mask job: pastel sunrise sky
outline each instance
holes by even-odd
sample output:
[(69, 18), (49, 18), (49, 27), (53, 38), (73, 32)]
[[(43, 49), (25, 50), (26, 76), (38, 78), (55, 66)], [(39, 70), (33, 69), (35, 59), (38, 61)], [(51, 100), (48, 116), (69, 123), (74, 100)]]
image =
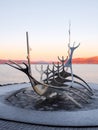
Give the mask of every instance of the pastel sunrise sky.
[(31, 60), (56, 60), (58, 55), (59, 56), (67, 56), (69, 37), (68, 33), (69, 27), (69, 21), (71, 21), (71, 43), (72, 45), (75, 40), (76, 44), (80, 43), (80, 45), (78, 49), (74, 51), (74, 58), (77, 57), (85, 57), (98, 56), (98, 0), (0, 0), (0, 59), (26, 59), (26, 31), (28, 31), (29, 35), (29, 42), (31, 49), (32, 47), (31, 56)]

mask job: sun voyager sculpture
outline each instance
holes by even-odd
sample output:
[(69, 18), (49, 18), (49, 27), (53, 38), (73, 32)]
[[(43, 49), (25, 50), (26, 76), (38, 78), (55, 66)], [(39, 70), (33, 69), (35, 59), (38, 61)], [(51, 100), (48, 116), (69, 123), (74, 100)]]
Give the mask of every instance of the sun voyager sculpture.
[[(29, 47), (28, 36), (28, 32), (26, 32), (27, 40), (27, 50), (28, 54), (27, 58), (28, 60), (28, 64), (24, 63), (22, 64), (24, 65), (20, 65), (13, 61), (11, 61), (7, 62), (7, 64), (14, 68), (19, 70), (27, 75), (29, 79), (34, 92), (38, 95), (39, 95), (40, 98), (43, 97), (42, 100), (43, 101), (49, 104), (49, 101), (54, 101), (54, 99), (58, 99), (55, 101), (58, 102), (60, 96), (60, 100), (62, 99), (63, 102), (71, 102), (73, 104), (77, 107), (80, 108), (82, 107), (82, 102), (84, 103), (88, 103), (89, 101), (89, 99), (91, 99), (93, 95), (93, 91), (92, 89), (86, 81), (77, 75), (73, 73), (72, 64), (72, 58), (74, 51), (80, 46), (80, 42), (77, 46), (75, 42), (71, 45), (69, 39), (68, 49), (69, 49), (67, 58), (63, 58), (65, 57), (63, 56), (60, 58), (58, 55), (58, 62), (56, 63), (48, 64), (44, 69), (44, 65), (41, 65), (39, 70), (36, 64), (35, 68), (40, 74), (40, 81), (39, 81), (36, 79), (34, 77), (31, 71), (30, 56)], [(68, 103), (69, 107), (71, 107), (70, 103)], [(67, 70), (69, 69), (70, 71)]]

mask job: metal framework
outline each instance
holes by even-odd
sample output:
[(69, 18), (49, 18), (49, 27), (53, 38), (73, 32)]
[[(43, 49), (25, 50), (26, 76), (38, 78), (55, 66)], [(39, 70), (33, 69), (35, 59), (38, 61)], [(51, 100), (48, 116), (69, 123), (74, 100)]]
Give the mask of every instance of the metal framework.
[[(68, 57), (66, 58), (65, 59), (63, 55), (61, 58), (58, 55), (58, 63), (52, 63), (52, 64), (50, 67), (49, 63), (44, 71), (44, 67), (42, 64), (40, 70), (39, 70), (36, 65), (35, 68), (40, 74), (40, 81), (34, 78), (31, 72), (30, 58), (29, 45), (28, 38), (28, 34), (26, 31), (27, 41), (27, 50), (28, 54), (27, 58), (28, 60), (28, 64), (24, 63), (24, 67), (20, 65), (15, 62), (11, 61), (7, 62), (7, 64), (14, 68), (19, 70), (25, 73), (28, 77), (30, 81), (31, 85), (33, 89), (38, 95), (43, 96), (47, 99), (48, 98), (52, 98), (52, 95), (58, 96), (59, 95), (63, 95), (65, 99), (66, 98), (72, 101), (76, 106), (81, 107), (82, 107), (81, 103), (75, 99), (74, 100), (74, 96), (77, 96), (78, 99), (79, 97), (82, 101), (87, 103), (89, 98), (92, 98), (93, 92), (93, 91), (89, 85), (80, 77), (74, 74), (73, 75), (72, 64), (72, 58), (74, 50), (78, 48), (80, 44), (80, 42), (76, 47), (74, 42), (72, 47), (69, 42), (68, 46), (69, 50), (68, 53)], [(70, 69), (70, 72), (68, 72), (68, 69)], [(81, 93), (83, 94), (80, 94)]]

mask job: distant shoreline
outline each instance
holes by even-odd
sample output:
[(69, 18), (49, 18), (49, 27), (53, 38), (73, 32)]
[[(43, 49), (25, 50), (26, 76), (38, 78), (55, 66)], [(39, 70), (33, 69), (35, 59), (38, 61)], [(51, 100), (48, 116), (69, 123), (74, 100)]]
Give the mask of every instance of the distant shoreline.
[[(73, 58), (72, 62), (74, 63), (72, 64), (98, 64), (98, 56), (93, 56), (95, 57), (81, 58)], [(31, 61), (31, 64), (50, 64), (54, 62), (55, 63), (59, 62), (57, 61), (45, 61), (39, 60), (41, 61)], [(12, 60), (19, 64), (22, 64), (23, 62), (27, 63), (27, 60)], [(4, 64), (9, 60), (4, 59), (0, 59), (0, 64)]]

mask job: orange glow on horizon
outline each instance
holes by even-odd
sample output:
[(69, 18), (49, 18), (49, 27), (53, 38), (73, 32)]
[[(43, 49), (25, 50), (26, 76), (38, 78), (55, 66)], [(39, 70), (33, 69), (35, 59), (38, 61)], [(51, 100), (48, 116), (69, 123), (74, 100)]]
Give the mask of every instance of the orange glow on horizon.
[[(49, 48), (49, 44), (47, 48), (47, 45), (45, 49), (45, 47), (38, 48), (34, 46), (36, 48), (31, 47), (32, 49), (32, 51), (30, 51), (30, 57), (31, 61), (56, 61), (59, 59), (56, 57), (60, 56), (60, 57), (64, 56), (66, 58), (68, 55), (68, 50), (67, 46), (61, 47), (60, 46), (54, 47), (53, 45), (53, 48)], [(26, 47), (25, 45), (23, 48), (18, 46), (17, 48), (13, 49), (12, 50), (9, 46), (9, 48), (4, 48), (6, 49), (2, 48), (2, 50), (0, 52), (0, 59), (4, 59), (9, 60), (9, 59), (14, 60), (27, 60), (27, 56)], [(73, 55), (73, 58), (86, 58), (96, 56), (98, 56), (97, 48), (96, 51), (94, 48), (90, 48), (88, 49), (81, 45), (80, 47), (76, 49)]]
[[(66, 59), (67, 55), (61, 55), (62, 54), (56, 55), (57, 54), (53, 55), (52, 54), (50, 55), (39, 55), (41, 54), (34, 55), (34, 54), (30, 56), (31, 61), (58, 61), (58, 56), (62, 57), (63, 56), (64, 56)], [(0, 53), (0, 59), (10, 60), (8, 59), (13, 60), (27, 60), (27, 56), (24, 52), (24, 54), (19, 53), (21, 54), (17, 53), (18, 54), (7, 53), (9, 54), (5, 53), (7, 54), (3, 53), (4, 54)], [(74, 53), (73, 58), (87, 58), (95, 56), (98, 56), (96, 55), (91, 55), (93, 54), (90, 55), (86, 53), (81, 54), (83, 55), (78, 54), (80, 55), (77, 54), (79, 53), (75, 54)]]

